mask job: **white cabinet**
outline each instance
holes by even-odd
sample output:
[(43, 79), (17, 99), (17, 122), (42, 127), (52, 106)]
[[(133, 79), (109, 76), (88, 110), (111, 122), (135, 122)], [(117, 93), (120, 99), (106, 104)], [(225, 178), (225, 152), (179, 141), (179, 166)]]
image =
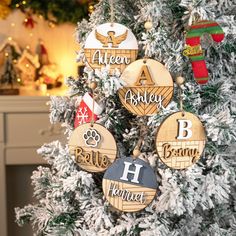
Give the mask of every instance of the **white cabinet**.
[[(0, 220), (1, 236), (14, 236), (7, 234), (7, 227), (13, 227), (14, 222), (8, 222), (13, 220), (12, 219), (7, 212), (8, 205), (15, 205), (12, 201), (19, 196), (7, 196), (7, 189), (11, 189), (6, 184), (20, 184), (19, 179), (14, 181), (14, 169), (17, 171), (18, 179), (21, 175), (21, 171), (16, 169), (17, 167), (30, 168), (34, 165), (45, 164), (45, 162), (41, 156), (37, 155), (36, 150), (43, 144), (56, 140), (65, 141), (65, 138), (61, 129), (60, 125), (52, 126), (49, 121), (49, 107), (47, 104), (49, 97), (31, 96), (1, 96), (0, 99)], [(9, 173), (5, 172), (9, 166), (15, 167), (10, 169)], [(18, 199), (15, 204), (19, 203)], [(23, 189), (21, 191), (27, 191), (27, 190)], [(23, 194), (27, 195), (27, 192), (23, 193)], [(22, 235), (18, 234), (16, 235), (20, 236)]]

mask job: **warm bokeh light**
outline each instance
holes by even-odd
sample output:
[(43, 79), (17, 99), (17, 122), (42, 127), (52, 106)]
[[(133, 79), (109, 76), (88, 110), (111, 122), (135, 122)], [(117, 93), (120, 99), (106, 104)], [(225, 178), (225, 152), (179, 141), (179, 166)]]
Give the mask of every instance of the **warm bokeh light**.
[(74, 69), (75, 71), (73, 60), (72, 62), (71, 58), (72, 60), (71, 55), (67, 55), (61, 54), (60, 59), (60, 60), (59, 64), (58, 64), (62, 74), (66, 77), (74, 74)]

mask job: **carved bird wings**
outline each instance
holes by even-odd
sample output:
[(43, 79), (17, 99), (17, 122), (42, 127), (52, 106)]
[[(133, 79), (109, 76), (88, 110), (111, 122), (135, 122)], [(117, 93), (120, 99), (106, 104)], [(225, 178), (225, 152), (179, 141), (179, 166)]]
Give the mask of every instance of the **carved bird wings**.
[(125, 33), (116, 37), (115, 38), (117, 44), (119, 44), (126, 39), (128, 34), (128, 30), (126, 30)]
[(103, 45), (103, 47), (108, 47), (108, 43), (111, 43), (112, 45), (112, 47), (118, 47), (119, 44), (126, 39), (128, 34), (128, 30), (124, 31), (126, 32), (121, 35), (117, 36), (115, 36), (115, 32), (113, 31), (108, 31), (107, 34), (109, 36), (105, 36), (101, 34), (96, 30), (95, 29), (95, 33), (96, 39), (100, 41)]
[(101, 34), (97, 32), (99, 31), (95, 30), (95, 35), (97, 40), (98, 40), (103, 44), (105, 45), (105, 43), (106, 45), (108, 40), (106, 39), (109, 37), (105, 36), (104, 36)]

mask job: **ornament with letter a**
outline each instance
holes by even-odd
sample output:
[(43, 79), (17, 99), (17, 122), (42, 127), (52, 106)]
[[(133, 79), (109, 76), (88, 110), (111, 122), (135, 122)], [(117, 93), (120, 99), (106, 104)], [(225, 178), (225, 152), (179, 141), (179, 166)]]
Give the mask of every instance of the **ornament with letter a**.
[(110, 66), (110, 69), (109, 71), (111, 75), (116, 67), (122, 72), (125, 68), (125, 67), (131, 63), (136, 59), (138, 51), (138, 44), (136, 39), (132, 31), (123, 25), (116, 23), (105, 23), (97, 27), (91, 32), (86, 40), (84, 50), (86, 59), (90, 66), (94, 69), (99, 69), (102, 67)]
[(69, 142), (69, 146), (70, 152), (75, 158), (76, 163), (83, 169), (89, 172), (102, 172), (106, 170), (113, 162), (116, 158), (117, 150), (117, 146), (114, 138), (110, 132), (106, 128), (101, 125), (96, 123), (95, 124), (85, 123), (78, 126), (73, 132), (70, 137)]
[(121, 211), (128, 212), (133, 212), (138, 211), (144, 209), (147, 205), (151, 203), (155, 196), (158, 186), (155, 173), (148, 163), (138, 158), (134, 159), (131, 157), (124, 157), (116, 160), (107, 170), (104, 175), (102, 184), (105, 197), (112, 206)]
[(187, 112), (177, 112), (172, 114), (165, 119), (160, 126), (157, 132), (156, 140), (156, 144), (157, 152), (162, 162), (168, 166), (174, 169), (184, 169), (196, 163), (199, 159), (204, 149), (206, 140), (206, 136), (205, 131), (203, 125), (197, 116), (191, 113)]
[(157, 61), (152, 59), (141, 59), (134, 62), (127, 67), (122, 74), (121, 78), (126, 84), (126, 86), (119, 90), (119, 97), (121, 101), (125, 108), (134, 114), (141, 116), (149, 115), (153, 115), (159, 112), (161, 109), (166, 107), (170, 102), (172, 98), (173, 94), (173, 82), (172, 78), (170, 74), (167, 70), (164, 65)]

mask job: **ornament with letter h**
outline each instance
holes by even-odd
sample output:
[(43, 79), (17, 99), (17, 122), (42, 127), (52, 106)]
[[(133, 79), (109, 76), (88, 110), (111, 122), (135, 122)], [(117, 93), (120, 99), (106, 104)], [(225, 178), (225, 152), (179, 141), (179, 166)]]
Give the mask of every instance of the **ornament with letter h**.
[[(88, 123), (92, 121), (92, 116), (94, 116), (93, 118), (94, 118), (94, 121), (98, 120), (98, 117), (102, 112), (104, 108), (104, 106), (103, 105), (96, 102), (95, 99), (93, 102), (93, 98), (92, 95), (87, 92), (83, 97), (77, 109), (76, 116), (74, 123), (74, 128), (84, 123)], [(94, 115), (93, 114), (92, 110), (94, 105)]]
[(144, 161), (138, 158), (133, 160), (133, 157), (124, 157), (117, 160), (109, 167), (105, 173), (103, 180), (103, 191), (106, 198), (112, 206), (121, 211), (128, 212), (133, 212), (138, 211), (146, 207), (154, 198), (156, 193), (157, 187), (157, 183), (156, 176), (152, 168)]

